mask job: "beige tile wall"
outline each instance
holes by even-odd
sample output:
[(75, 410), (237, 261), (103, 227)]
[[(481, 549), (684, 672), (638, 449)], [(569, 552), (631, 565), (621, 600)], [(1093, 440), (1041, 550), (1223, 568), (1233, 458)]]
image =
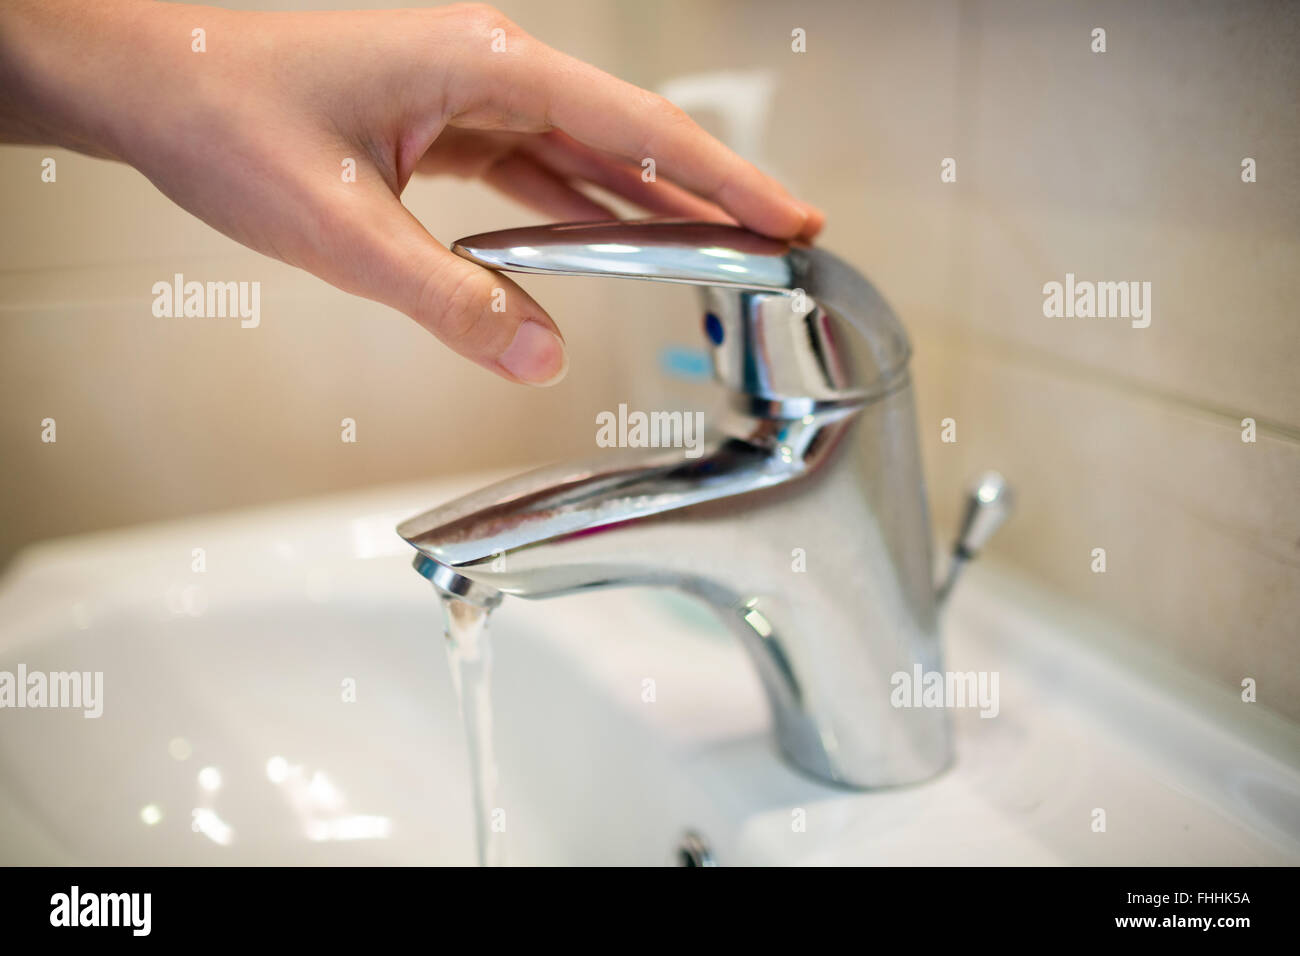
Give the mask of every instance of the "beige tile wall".
[[(824, 243), (861, 266), (893, 303), (915, 336), (918, 395), (935, 523), (946, 536), (956, 521), (964, 478), (991, 465), (1017, 482), (1023, 507), (997, 544), (998, 553), (1050, 585), (1098, 608), (1228, 690), (1255, 676), (1263, 705), (1300, 719), (1300, 397), (1295, 372), (1300, 356), (1300, 118), (1300, 7), (1281, 3), (887, 3), (517, 1), (498, 5), (534, 35), (645, 86), (714, 69), (769, 70), (777, 82), (763, 149), (773, 168), (832, 215)], [(40, 149), (0, 148), (0, 428), (6, 463), (0, 478), (0, 561), (27, 540), (441, 472), (589, 453), (593, 413), (622, 401), (696, 403), (703, 390), (671, 382), (654, 368), (659, 347), (698, 341), (691, 293), (675, 288), (555, 279), (526, 282), (562, 324), (574, 355), (569, 382), (549, 393), (515, 389), (453, 357), (408, 320), (245, 251), (174, 208), (133, 171), (60, 152), (58, 186), (39, 183)], [(151, 319), (149, 286), (179, 270), (194, 277), (263, 281), (262, 328)], [(1043, 318), (1041, 286), (1069, 271), (1083, 278), (1152, 282), (1153, 324)], [(537, 220), (475, 186), (417, 182), (406, 201), (440, 239)], [(360, 443), (338, 442), (339, 419), (358, 419)], [(58, 445), (40, 444), (39, 421), (58, 419)], [(957, 419), (958, 443), (939, 442), (939, 419)], [(939, 182), (940, 159), (957, 159), (958, 183)], [(1259, 182), (1239, 181), (1243, 156), (1258, 160)], [(808, 53), (789, 52), (792, 28), (807, 30)], [(1258, 443), (1240, 441), (1241, 418), (1258, 421)], [(1107, 53), (1089, 51), (1090, 30), (1107, 29)], [(1107, 549), (1107, 573), (1088, 569), (1094, 547)]]

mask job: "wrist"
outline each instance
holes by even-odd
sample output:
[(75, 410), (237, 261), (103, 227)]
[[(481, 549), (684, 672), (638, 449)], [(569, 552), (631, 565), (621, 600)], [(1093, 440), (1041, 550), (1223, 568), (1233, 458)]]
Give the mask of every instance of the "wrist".
[(139, 97), (140, 76), (152, 55), (152, 34), (159, 15), (170, 16), (170, 5), (144, 0), (17, 0), (0, 6), (0, 76), (6, 89), (0, 104), (0, 137), (6, 141), (55, 145), (98, 156), (122, 160), (132, 109), (148, 108)]

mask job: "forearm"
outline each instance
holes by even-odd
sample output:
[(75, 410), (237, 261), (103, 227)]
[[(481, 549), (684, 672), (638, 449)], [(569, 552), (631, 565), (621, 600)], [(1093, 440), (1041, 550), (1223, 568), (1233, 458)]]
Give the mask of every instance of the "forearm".
[[(120, 159), (132, 112), (147, 114), (149, 107), (145, 65), (160, 55), (156, 36), (158, 25), (176, 18), (177, 7), (148, 0), (0, 0), (0, 142), (55, 145), (98, 156)], [(186, 37), (178, 33), (175, 43), (182, 44)]]

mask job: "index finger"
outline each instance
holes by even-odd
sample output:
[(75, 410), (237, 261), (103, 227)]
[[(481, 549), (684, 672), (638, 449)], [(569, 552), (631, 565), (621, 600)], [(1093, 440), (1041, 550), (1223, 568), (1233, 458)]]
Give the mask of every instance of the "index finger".
[(702, 129), (688, 114), (665, 98), (630, 84), (576, 59), (551, 51), (555, 59), (543, 72), (541, 85), (551, 123), (586, 145), (614, 153), (639, 164), (653, 158), (657, 172), (722, 207), (746, 227), (780, 238), (800, 236), (807, 229), (812, 211), (789, 194), (785, 188)]
[(717, 204), (747, 228), (778, 238), (811, 237), (820, 229), (824, 217), (818, 210), (793, 198), (782, 185), (715, 139), (670, 101), (551, 48), (530, 37), (514, 47), (518, 55), (489, 58), (495, 84), (490, 90), (476, 89), (476, 112), (486, 105), (483, 100), (497, 99), (495, 114), (509, 128), (532, 131), (548, 127), (560, 129), (582, 143), (641, 164), (652, 158), (658, 174)]

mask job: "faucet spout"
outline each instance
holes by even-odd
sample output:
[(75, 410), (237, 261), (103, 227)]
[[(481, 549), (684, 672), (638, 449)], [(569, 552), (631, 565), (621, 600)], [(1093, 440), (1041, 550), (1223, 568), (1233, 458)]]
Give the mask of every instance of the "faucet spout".
[[(588, 589), (640, 585), (674, 588), (705, 601), (744, 646), (767, 692), (781, 749), (796, 765), (822, 779), (856, 787), (886, 786), (922, 780), (944, 768), (951, 757), (943, 712), (891, 706), (891, 675), (920, 664), (934, 670), (939, 661), (923, 496), (916, 480), (910, 386), (868, 404), (832, 406), (793, 418), (759, 417), (732, 411), (706, 437), (702, 456), (687, 460), (678, 449), (612, 451), (583, 464), (544, 468), (491, 486), (402, 523), (398, 532), (418, 550), (417, 567), (443, 591), (478, 600), (503, 594), (538, 600)], [(879, 454), (892, 465), (869, 480), (864, 455)]]
[[(689, 569), (677, 566), (682, 548), (677, 541), (650, 542), (643, 548), (628, 548), (626, 538), (650, 529), (681, 523), (682, 512), (692, 508), (691, 521), (708, 510), (705, 506), (798, 479), (814, 467), (816, 459), (793, 451), (844, 418), (847, 412), (837, 409), (782, 423), (752, 421), (748, 430), (733, 416), (731, 431), (710, 430), (700, 456), (686, 459), (679, 449), (613, 450), (588, 462), (542, 468), (488, 487), (402, 523), (397, 530), (430, 563), (419, 570), (444, 590), (468, 592), (472, 584), (523, 597), (542, 598), (602, 586), (664, 583), (666, 576), (675, 580)], [(455, 570), (455, 578), (437, 569)]]

